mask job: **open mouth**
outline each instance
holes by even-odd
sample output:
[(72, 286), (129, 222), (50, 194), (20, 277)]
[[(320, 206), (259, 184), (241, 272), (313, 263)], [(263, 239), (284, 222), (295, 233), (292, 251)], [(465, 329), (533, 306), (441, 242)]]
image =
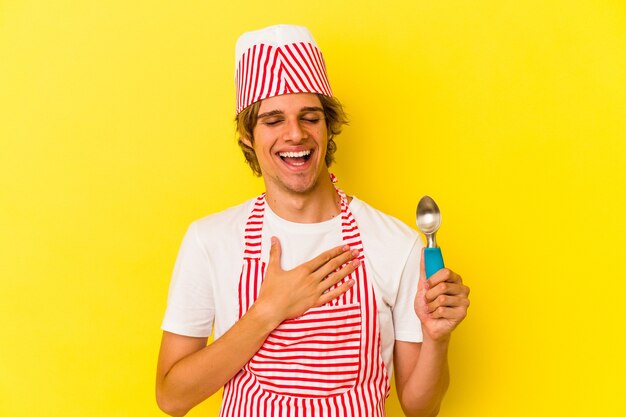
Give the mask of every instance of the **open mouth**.
[(305, 151), (291, 152), (279, 152), (278, 155), (283, 161), (289, 165), (296, 167), (304, 165), (309, 159), (312, 153), (312, 150), (303, 150)]

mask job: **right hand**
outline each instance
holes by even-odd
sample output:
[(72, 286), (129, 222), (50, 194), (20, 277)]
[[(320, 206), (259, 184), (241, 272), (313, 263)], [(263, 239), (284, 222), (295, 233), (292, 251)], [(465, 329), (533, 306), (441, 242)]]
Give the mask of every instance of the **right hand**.
[(311, 260), (300, 265), (288, 271), (283, 270), (280, 263), (281, 253), (280, 243), (276, 237), (272, 237), (269, 261), (257, 301), (257, 307), (265, 303), (278, 323), (300, 316), (310, 308), (321, 306), (345, 293), (355, 282), (351, 279), (327, 292), (325, 292), (342, 280), (356, 269), (360, 263), (358, 250), (351, 250), (347, 245), (334, 248), (324, 252)]

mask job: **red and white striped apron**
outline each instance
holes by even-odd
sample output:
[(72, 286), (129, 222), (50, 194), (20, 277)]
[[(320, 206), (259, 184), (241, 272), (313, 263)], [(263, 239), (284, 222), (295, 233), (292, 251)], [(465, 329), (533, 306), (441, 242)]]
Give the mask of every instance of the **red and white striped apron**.
[[(357, 224), (349, 208), (345, 194), (338, 189), (341, 200), (342, 233), (344, 242), (360, 252), (361, 265), (349, 276), (355, 281), (353, 286), (341, 296), (323, 306), (312, 308), (299, 317), (285, 321), (272, 332), (259, 350), (242, 369), (225, 385), (220, 417), (239, 417), (268, 416), (275, 417), (294, 416), (303, 417), (326, 416), (341, 417), (356, 416), (381, 417), (385, 415), (384, 404), (389, 392), (389, 382), (382, 355), (376, 304), (373, 287), (368, 278), (364, 262), (363, 246)], [(266, 266), (260, 259), (265, 203), (265, 198), (262, 194), (257, 199), (248, 219), (245, 231), (245, 250), (239, 286), (239, 317), (241, 318), (255, 301), (259, 293)]]

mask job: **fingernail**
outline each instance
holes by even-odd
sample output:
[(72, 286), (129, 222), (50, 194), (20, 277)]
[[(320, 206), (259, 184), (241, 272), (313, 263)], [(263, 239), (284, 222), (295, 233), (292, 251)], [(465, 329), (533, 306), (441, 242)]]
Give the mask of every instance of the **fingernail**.
[(354, 249), (351, 254), (352, 254), (353, 257), (357, 257), (359, 255), (359, 251), (356, 249)]
[(343, 251), (345, 251), (349, 250), (350, 246), (349, 248), (349, 245), (344, 245), (342, 248)]
[(360, 264), (360, 259), (356, 258), (358, 259), (353, 260), (352, 263), (355, 267), (359, 266)]
[(276, 243), (276, 239), (275, 237), (271, 237), (271, 246), (275, 245)]

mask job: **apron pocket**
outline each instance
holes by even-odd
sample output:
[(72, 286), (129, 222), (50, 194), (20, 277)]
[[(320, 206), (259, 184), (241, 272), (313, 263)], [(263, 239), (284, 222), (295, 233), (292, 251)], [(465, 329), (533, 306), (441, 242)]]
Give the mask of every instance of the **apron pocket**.
[(263, 345), (248, 364), (249, 370), (256, 376), (259, 383), (264, 390), (278, 394), (297, 397), (324, 397), (342, 394), (354, 386), (359, 372), (359, 359), (361, 340), (361, 316), (360, 303), (338, 306), (325, 306), (313, 308), (300, 317), (285, 321), (271, 333)]

